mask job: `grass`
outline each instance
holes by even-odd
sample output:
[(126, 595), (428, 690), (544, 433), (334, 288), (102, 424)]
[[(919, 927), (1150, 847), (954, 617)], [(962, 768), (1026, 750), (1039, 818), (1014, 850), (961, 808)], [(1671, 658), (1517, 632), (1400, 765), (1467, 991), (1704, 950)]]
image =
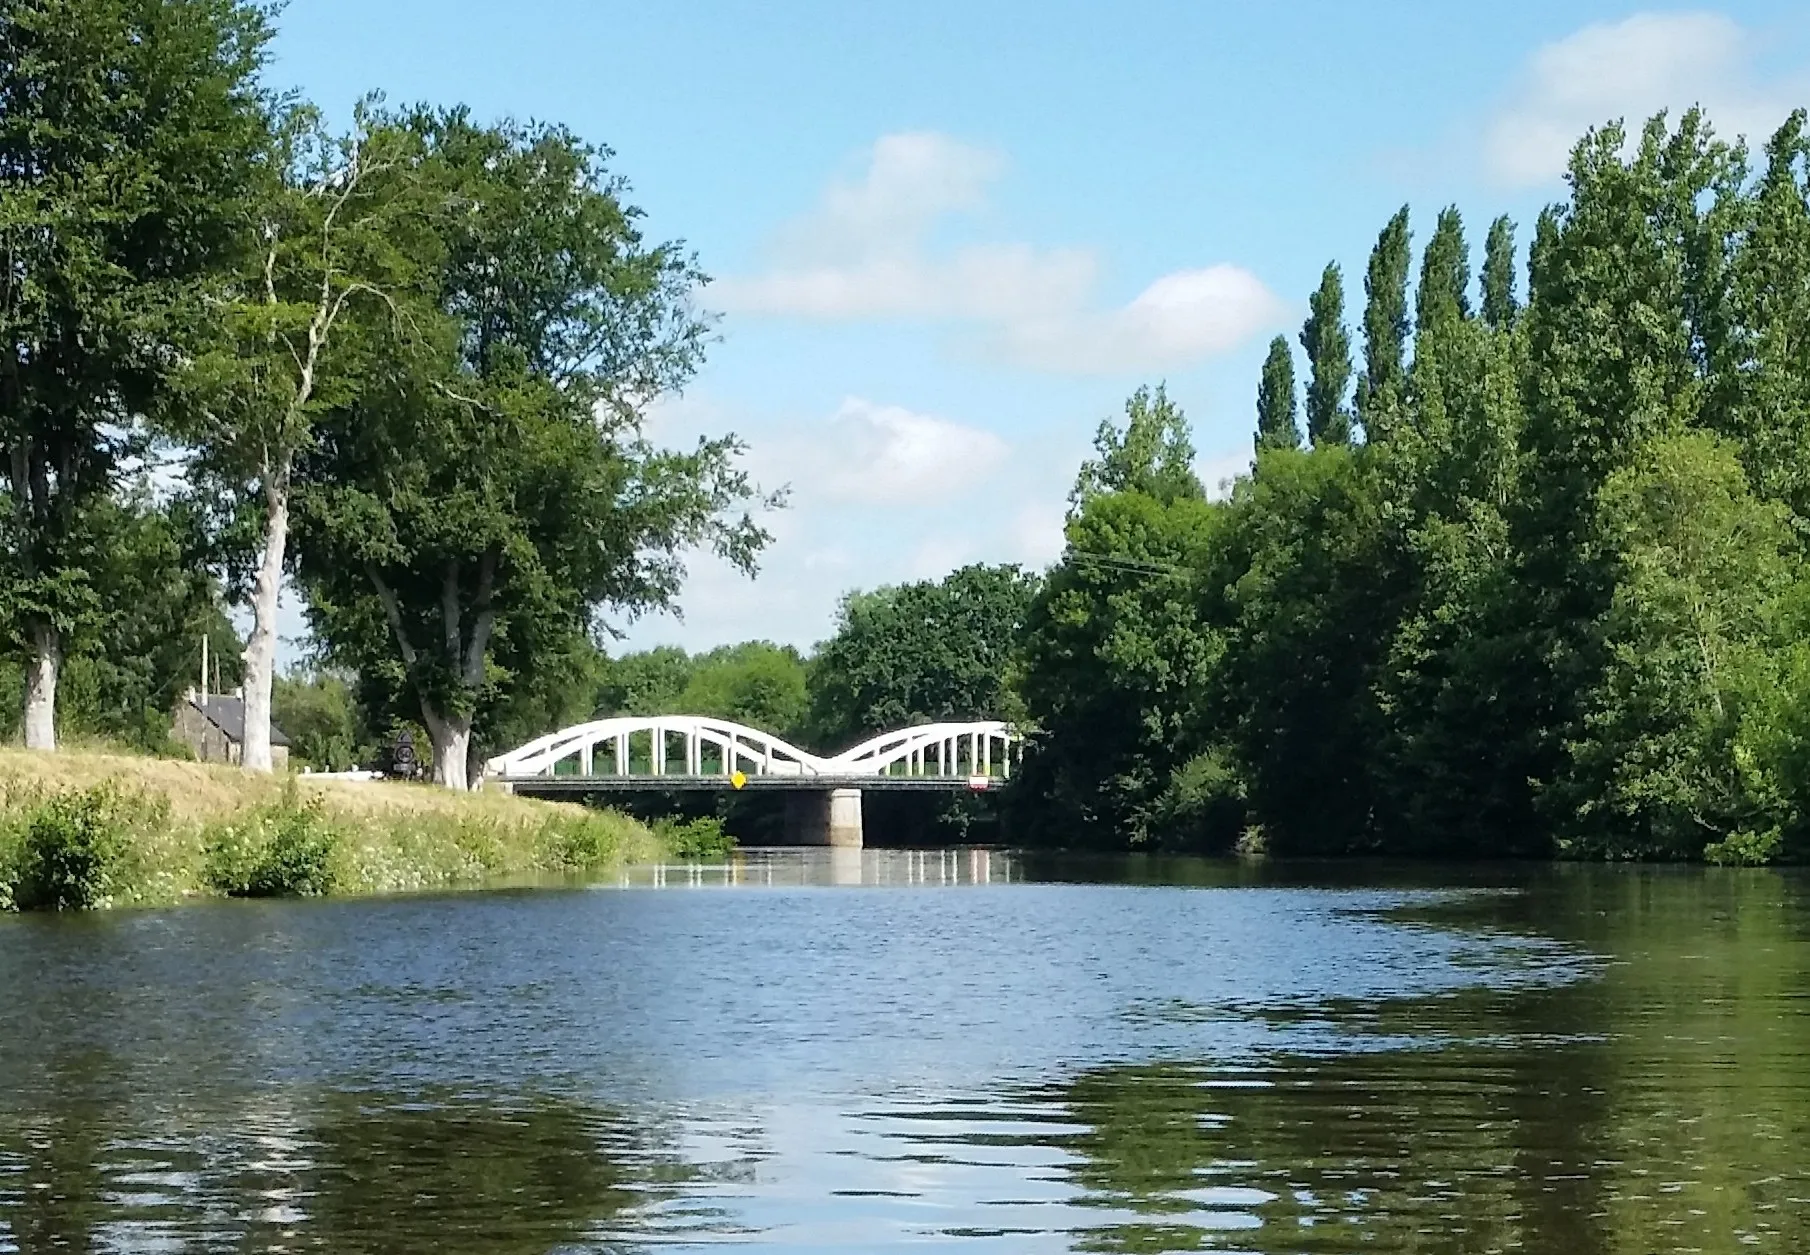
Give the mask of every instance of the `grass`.
[(660, 832), (621, 814), (488, 792), (457, 794), (418, 783), (311, 780), (306, 776), (251, 777), (229, 767), (83, 748), (46, 755), (0, 747), (0, 908), (160, 905), (208, 895), (371, 894), (460, 886), (601, 868), (698, 852), (696, 835)]

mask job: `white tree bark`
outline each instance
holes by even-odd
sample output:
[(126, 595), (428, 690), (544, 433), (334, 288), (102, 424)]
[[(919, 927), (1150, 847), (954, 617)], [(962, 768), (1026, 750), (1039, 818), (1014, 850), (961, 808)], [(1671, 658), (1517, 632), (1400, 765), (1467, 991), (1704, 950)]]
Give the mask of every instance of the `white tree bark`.
[(245, 772), (272, 772), (270, 714), (277, 635), (277, 614), (288, 527), (288, 498), (287, 473), (273, 477), (266, 487), (267, 518), (260, 565), (252, 590), (253, 623), (244, 652), (243, 707), (244, 719), (241, 764)]
[(471, 787), (468, 772), (472, 722), (470, 717), (446, 717), (424, 706), (423, 712), (431, 740), (435, 783), (449, 789), (464, 791)]
[[(485, 677), (488, 642), (495, 628), (496, 612), (493, 599), (498, 559), (491, 551), (480, 560), (470, 641), (463, 639), (458, 563), (450, 561), (443, 570), (441, 603), (444, 659), (466, 690), (477, 691)], [(449, 715), (423, 698), (421, 708), (433, 752), (435, 782), (447, 788), (464, 791), (475, 787), (470, 764), (473, 714)], [(379, 570), (372, 566), (367, 572), (388, 621), (405, 667), (413, 672), (420, 658), (406, 628), (399, 599)]]
[(60, 634), (54, 626), (42, 623), (33, 629), (33, 655), (26, 669), (25, 684), (24, 734), (26, 747), (31, 750), (52, 751), (56, 750), (55, 711), (56, 693), (62, 658)]

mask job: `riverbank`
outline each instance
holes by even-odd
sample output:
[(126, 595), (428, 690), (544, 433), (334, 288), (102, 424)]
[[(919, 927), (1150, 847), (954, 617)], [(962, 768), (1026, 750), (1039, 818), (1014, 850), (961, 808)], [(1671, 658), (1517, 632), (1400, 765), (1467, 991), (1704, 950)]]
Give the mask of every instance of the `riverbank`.
[(618, 813), (493, 793), (454, 793), (422, 784), (313, 779), (306, 775), (251, 777), (231, 767), (84, 750), (46, 755), (0, 747), (0, 909), (158, 905), (217, 896), (359, 895), (478, 885), (517, 876), (588, 871), (671, 857), (677, 836)]

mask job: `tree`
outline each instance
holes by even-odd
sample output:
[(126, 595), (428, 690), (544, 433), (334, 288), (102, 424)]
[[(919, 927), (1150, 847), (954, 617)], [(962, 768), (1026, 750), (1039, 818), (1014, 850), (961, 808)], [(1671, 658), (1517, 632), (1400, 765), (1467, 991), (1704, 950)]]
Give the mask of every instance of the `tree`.
[(1397, 403), (1404, 374), (1409, 323), (1407, 311), (1407, 285), (1411, 254), (1408, 206), (1404, 206), (1386, 223), (1371, 253), (1365, 280), (1366, 304), (1363, 320), (1365, 337), (1365, 371), (1358, 383), (1358, 411), (1368, 438), (1378, 439), (1388, 420), (1376, 421)]
[(691, 677), (693, 662), (684, 650), (675, 646), (661, 646), (605, 660), (600, 681), (595, 690), (595, 713), (600, 717), (673, 713), (680, 713), (679, 700)]
[(1301, 442), (1297, 421), (1297, 399), (1292, 354), (1286, 338), (1278, 336), (1272, 340), (1264, 362), (1258, 391), (1256, 447), (1260, 450), (1272, 448), (1298, 448)]
[(1499, 331), (1512, 325), (1519, 308), (1516, 293), (1514, 223), (1505, 215), (1493, 220), (1487, 237), (1482, 275), (1482, 315), (1487, 325)]
[(690, 674), (684, 687), (664, 713), (715, 716), (753, 727), (791, 741), (805, 733), (809, 703), (806, 665), (796, 649), (760, 640), (716, 648), (693, 659)]
[(330, 670), (314, 669), (276, 677), (272, 693), (272, 718), (291, 740), (290, 762), (322, 771), (341, 771), (374, 766), (379, 752), (378, 737), (368, 724), (351, 680)]
[(1105, 492), (1136, 490), (1165, 499), (1204, 495), (1204, 490), (1193, 469), (1195, 451), (1185, 414), (1167, 396), (1162, 384), (1154, 390), (1142, 386), (1127, 400), (1123, 429), (1106, 420), (1099, 425), (1094, 442), (1097, 456), (1083, 463), (1070, 496), (1071, 507), (1078, 508), (1088, 497)]
[(1212, 709), (1208, 690), (1224, 640), (1200, 615), (1201, 569), (1223, 518), (1223, 507), (1192, 494), (1161, 498), (1134, 487), (1090, 496), (1066, 524), (1068, 548), (1030, 605), (1022, 634), (1019, 687), (1033, 735), (1010, 800), (1014, 828), (1032, 841), (1142, 847), (1163, 840), (1161, 820), (1175, 775), (1209, 746), (1205, 733)]
[[(294, 109), (278, 120), (275, 157), (255, 225), (257, 245), (230, 291), (221, 334), (191, 372), (193, 410), (180, 432), (196, 445), (195, 474), (222, 486), (230, 511), (251, 519), (259, 534), (250, 595), (253, 620), (245, 651), (243, 768), (254, 773), (271, 770), (269, 730), (280, 586), (288, 560), (296, 462), (315, 439), (315, 423), (329, 407), (344, 405), (359, 385), (360, 353), (369, 353), (384, 318), (413, 330), (425, 316), (409, 291), (431, 256), (432, 238), (423, 229), (427, 211), (414, 135), (377, 117), (369, 104), (360, 107), (351, 133), (334, 137), (310, 108)], [(383, 340), (387, 352), (412, 352), (402, 335)]]
[(924, 581), (848, 595), (841, 604), (836, 633), (819, 647), (809, 671), (811, 726), (815, 743), (827, 750), (841, 750), (867, 736), (918, 723), (1012, 717), (1017, 713), (1008, 680), (1012, 657), (1038, 580), (1015, 566), (972, 565), (958, 569), (940, 581)]
[(1602, 856), (1699, 857), (1707, 844), (1737, 837), (1776, 843), (1783, 817), (1743, 735), (1745, 718), (1776, 689), (1777, 608), (1792, 579), (1785, 508), (1753, 497), (1734, 451), (1710, 434), (1690, 433), (1656, 439), (1605, 484), (1599, 523), (1619, 573), (1610, 606), (1599, 623), (1607, 664), (1583, 701), (1584, 715), (1567, 744), (1569, 763), (1553, 784), (1551, 811), (1561, 822), (1563, 848)]
[(1455, 207), (1448, 207), (1439, 214), (1433, 234), (1423, 255), (1420, 279), (1416, 293), (1416, 331), (1423, 333), (1439, 322), (1470, 317), (1468, 290), (1471, 272), (1461, 215)]
[(1349, 443), (1352, 436), (1350, 416), (1344, 405), (1352, 373), (1349, 334), (1343, 322), (1344, 302), (1341, 271), (1336, 263), (1330, 263), (1323, 273), (1321, 283), (1309, 301), (1310, 313), (1300, 334), (1300, 342), (1309, 359), (1310, 373), (1306, 397), (1306, 414), (1309, 439), (1314, 446)]
[(673, 604), (682, 581), (684, 552), (702, 544), (749, 572), (767, 537), (745, 510), (755, 493), (735, 462), (741, 446), (731, 437), (701, 442), (689, 452), (656, 448), (641, 433), (641, 414), (654, 398), (683, 384), (698, 366), (708, 330), (691, 303), (702, 277), (680, 245), (645, 245), (623, 183), (606, 169), (608, 154), (555, 127), (477, 126), (464, 112), (416, 112), (393, 122), (420, 147), (418, 179), (437, 188), (437, 255), (423, 277), (438, 323), (419, 322), (419, 353), (388, 353), (367, 383), (324, 416), (297, 474), (303, 487), (298, 536), (299, 574), (310, 600), (310, 621), (333, 661), (358, 670), (391, 708), (413, 707), (431, 735), (436, 780), (456, 789), (467, 785), (475, 725), (575, 661), (606, 611), (630, 615)]
[(0, 330), (0, 472), (13, 505), (3, 531), (7, 566), (5, 616), (14, 646), (26, 655), (25, 737), (28, 747), (54, 749), (57, 678), (65, 654), (104, 610), (94, 591), (94, 573), (106, 547), (92, 532), (93, 512), (112, 488), (122, 459), (142, 444), (144, 419), (164, 403), (171, 370), (207, 318), (203, 295), (216, 271), (231, 262), (265, 143), (264, 102), (255, 81), (269, 35), (264, 8), (238, 0), (14, 0), (0, 10)]
[[(219, 589), (201, 559), (199, 526), (179, 501), (159, 504), (145, 484), (133, 484), (90, 505), (86, 518), (96, 555), (86, 572), (97, 606), (66, 655), (60, 679), (56, 713), (58, 737), (96, 737), (155, 753), (170, 751), (170, 712), (184, 690), (199, 683), (202, 638), (207, 640), (217, 677), (216, 691), (238, 684), (237, 636), (223, 608)], [(24, 707), (13, 706), (0, 721), (0, 727), (18, 730)]]
[(1732, 333), (1717, 339), (1722, 348), (1715, 363), (1717, 394), (1711, 404), (1711, 420), (1716, 429), (1733, 440), (1757, 492), (1790, 505), (1802, 528), (1810, 519), (1810, 371), (1805, 368), (1804, 347), (1810, 344), (1810, 288), (1803, 279), (1810, 271), (1810, 134), (1806, 130), (1806, 111), (1796, 110), (1767, 143), (1765, 167), (1745, 215), (1731, 262), (1731, 302), (1735, 308)]

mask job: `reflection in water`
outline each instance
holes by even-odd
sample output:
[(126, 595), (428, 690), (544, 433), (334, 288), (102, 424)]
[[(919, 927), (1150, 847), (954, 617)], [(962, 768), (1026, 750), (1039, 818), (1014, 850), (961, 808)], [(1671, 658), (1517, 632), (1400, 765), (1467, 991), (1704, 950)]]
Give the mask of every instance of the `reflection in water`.
[(1023, 877), (1016, 855), (986, 848), (918, 850), (829, 847), (821, 848), (771, 848), (736, 850), (726, 862), (661, 864), (631, 867), (619, 873), (617, 887), (766, 887), (939, 886), (1004, 884)]
[[(1427, 892), (1428, 869), (1393, 872), (1126, 863), (1138, 885), (982, 852), (812, 852), (660, 876), (667, 889), (715, 885), (730, 892), (582, 892), (195, 908), (90, 921), (0, 920), (0, 1251), (545, 1252), (729, 1243), (796, 1251), (922, 1244), (986, 1251), (1522, 1251), (1540, 1255), (1810, 1250), (1810, 904), (1802, 877), (1632, 869), (1453, 870), (1460, 892)], [(841, 883), (895, 888), (846, 893), (800, 891)]]
[(135, 1120), (91, 1106), (56, 1106), (20, 1120), (0, 1144), (0, 1248), (23, 1252), (154, 1249), (365, 1252), (526, 1253), (573, 1247), (650, 1202), (688, 1175), (644, 1146), (641, 1135), (595, 1109), (545, 1099), (529, 1104), (402, 1101), (369, 1095), (337, 1095), (310, 1114), (248, 1107), (192, 1128)]

